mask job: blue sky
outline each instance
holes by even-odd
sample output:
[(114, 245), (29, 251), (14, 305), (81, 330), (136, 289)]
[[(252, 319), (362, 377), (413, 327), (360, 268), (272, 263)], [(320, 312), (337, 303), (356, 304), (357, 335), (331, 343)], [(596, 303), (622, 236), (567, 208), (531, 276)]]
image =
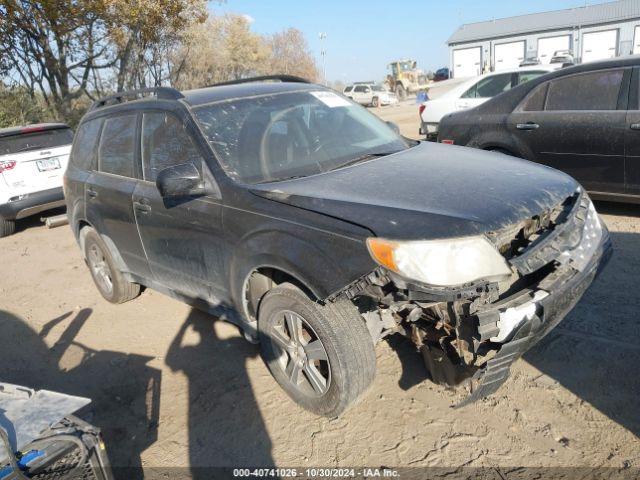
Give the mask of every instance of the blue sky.
[[(259, 33), (273, 33), (292, 26), (303, 31), (316, 58), (321, 66), (319, 32), (326, 32), (325, 47), (327, 51), (326, 62), (327, 78), (332, 81), (339, 80), (345, 82), (382, 79), (386, 73), (386, 64), (393, 59), (412, 58), (418, 61), (418, 65), (425, 70), (433, 70), (448, 65), (448, 50), (445, 42), (460, 24), (529, 13), (584, 6), (586, 0), (500, 0), (486, 1), (456, 0), (424, 1), (410, 0), (399, 1), (361, 0), (228, 0), (222, 4), (212, 3), (210, 8), (215, 13), (233, 12), (250, 16), (253, 20), (252, 29)], [(588, 4), (603, 3), (602, 1), (588, 0)]]

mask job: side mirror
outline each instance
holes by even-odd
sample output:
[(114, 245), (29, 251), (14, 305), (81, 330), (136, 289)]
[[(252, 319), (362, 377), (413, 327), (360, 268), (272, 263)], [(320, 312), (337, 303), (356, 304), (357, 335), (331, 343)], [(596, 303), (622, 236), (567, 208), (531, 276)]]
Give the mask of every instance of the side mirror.
[(399, 135), (400, 135), (400, 130), (399, 126), (395, 123), (391, 121), (387, 121), (386, 123), (393, 131)]
[(169, 198), (205, 195), (204, 181), (196, 167), (191, 163), (186, 163), (169, 167), (162, 170), (157, 174), (156, 185), (160, 193), (163, 198)]

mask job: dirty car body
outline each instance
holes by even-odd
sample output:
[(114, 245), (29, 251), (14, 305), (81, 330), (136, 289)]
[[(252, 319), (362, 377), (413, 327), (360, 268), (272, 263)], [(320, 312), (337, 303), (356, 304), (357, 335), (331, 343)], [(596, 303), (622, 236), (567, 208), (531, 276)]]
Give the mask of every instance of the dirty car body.
[[(470, 378), (481, 383), (470, 400), (492, 393), (507, 376), (510, 364), (561, 320), (583, 294), (610, 253), (609, 236), (587, 195), (571, 177), (552, 169), (498, 154), (407, 140), (358, 105), (320, 86), (296, 81), (259, 82), (217, 86), (165, 98), (161, 95), (95, 107), (82, 121), (78, 131), (93, 123), (96, 133), (87, 150), (76, 137), (65, 184), (70, 222), (82, 248), (89, 230), (98, 231), (103, 246), (126, 281), (160, 290), (236, 323), (250, 340), (270, 341), (261, 324), (283, 298), (297, 296), (285, 288), (293, 288), (311, 301), (309, 308), (336, 313), (328, 322), (362, 324), (362, 353), (390, 334), (401, 334), (413, 341), (424, 357), (434, 382), (456, 385)], [(311, 357), (289, 349), (277, 359), (292, 377), (298, 360), (308, 380), (323, 372), (320, 382), (312, 383), (319, 398), (345, 378), (336, 363), (361, 371), (376, 358), (363, 353), (351, 364), (333, 356), (341, 347), (335, 330), (325, 336), (322, 324), (302, 321), (312, 339), (302, 343), (303, 351), (320, 339), (324, 350), (315, 350), (316, 368), (306, 369)], [(148, 140), (145, 136), (146, 115), (159, 112), (176, 118), (190, 137), (196, 153), (187, 160), (196, 168), (185, 167), (184, 159), (164, 156), (165, 167), (153, 182), (146, 178)], [(133, 166), (127, 179), (101, 171), (106, 120), (120, 116), (134, 116)], [(286, 390), (300, 404), (322, 414), (337, 414), (356, 398), (327, 408), (305, 402), (305, 391)], [(176, 169), (184, 176), (177, 179), (195, 189), (174, 197), (167, 179), (175, 177)], [(283, 315), (313, 316), (310, 310), (296, 309), (293, 302)], [(357, 396), (369, 384), (373, 376), (358, 380)]]

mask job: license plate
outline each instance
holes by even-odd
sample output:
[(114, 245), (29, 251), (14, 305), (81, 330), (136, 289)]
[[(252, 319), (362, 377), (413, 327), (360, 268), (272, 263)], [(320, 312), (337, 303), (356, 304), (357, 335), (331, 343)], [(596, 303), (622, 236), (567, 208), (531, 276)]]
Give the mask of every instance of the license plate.
[(47, 159), (37, 160), (36, 163), (39, 171), (42, 172), (53, 170), (61, 168), (61, 166), (58, 158), (51, 158)]

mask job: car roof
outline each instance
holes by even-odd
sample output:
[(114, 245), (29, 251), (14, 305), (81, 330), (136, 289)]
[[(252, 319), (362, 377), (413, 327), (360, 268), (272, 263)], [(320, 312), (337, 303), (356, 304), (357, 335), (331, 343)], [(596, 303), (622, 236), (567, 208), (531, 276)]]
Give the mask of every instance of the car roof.
[(184, 101), (191, 106), (195, 107), (206, 104), (222, 101), (264, 95), (289, 92), (327, 90), (327, 88), (321, 85), (309, 83), (287, 82), (253, 82), (249, 83), (244, 83), (228, 85), (213, 86), (205, 88), (183, 91)]
[(66, 129), (71, 127), (63, 123), (39, 123), (37, 124), (33, 124), (22, 126), (17, 126), (4, 128), (0, 129), (0, 137), (14, 136), (15, 135), (32, 133), (40, 131), (43, 131), (59, 129)]

